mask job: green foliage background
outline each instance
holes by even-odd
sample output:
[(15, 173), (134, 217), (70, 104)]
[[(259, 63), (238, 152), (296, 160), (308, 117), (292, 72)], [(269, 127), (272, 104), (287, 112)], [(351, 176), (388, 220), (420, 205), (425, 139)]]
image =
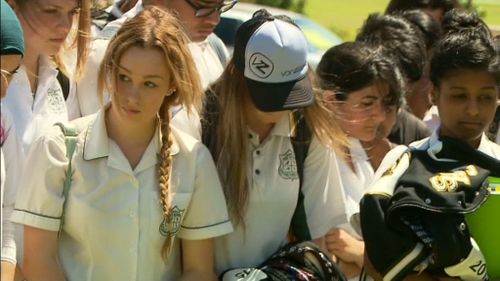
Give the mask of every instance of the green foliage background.
[[(253, 2), (259, 4), (274, 6), (297, 11), (305, 14), (338, 34), (345, 40), (352, 40), (368, 14), (376, 12), (383, 12), (389, 0), (244, 0), (244, 2)], [(483, 18), (487, 24), (500, 31), (500, 0), (472, 0), (473, 7)], [(467, 0), (462, 0), (465, 4)]]

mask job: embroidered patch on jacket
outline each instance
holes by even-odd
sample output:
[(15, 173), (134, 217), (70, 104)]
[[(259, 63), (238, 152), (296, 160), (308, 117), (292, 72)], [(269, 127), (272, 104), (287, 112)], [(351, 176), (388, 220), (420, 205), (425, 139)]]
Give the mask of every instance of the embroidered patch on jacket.
[(182, 218), (185, 211), (185, 209), (180, 209), (176, 206), (174, 206), (171, 210), (169, 216), (164, 217), (164, 218), (159, 227), (159, 231), (162, 236), (172, 236), (172, 237), (176, 235), (180, 229), (182, 221)]
[(64, 113), (66, 108), (65, 102), (64, 98), (60, 89), (54, 89), (50, 88), (47, 92), (47, 105), (50, 112), (55, 113)]
[(280, 160), (279, 171), (278, 169), (279, 174), (283, 179), (292, 180), (298, 180), (298, 177), (296, 161), (295, 156), (292, 150), (290, 149), (284, 153), (280, 155), (279, 156)]
[(470, 177), (474, 177), (478, 175), (478, 172), (475, 166), (469, 165), (463, 170), (456, 171), (448, 173), (439, 173), (438, 175), (434, 176), (429, 179), (432, 186), (435, 190), (442, 192), (454, 192), (461, 184), (467, 187), (471, 185)]

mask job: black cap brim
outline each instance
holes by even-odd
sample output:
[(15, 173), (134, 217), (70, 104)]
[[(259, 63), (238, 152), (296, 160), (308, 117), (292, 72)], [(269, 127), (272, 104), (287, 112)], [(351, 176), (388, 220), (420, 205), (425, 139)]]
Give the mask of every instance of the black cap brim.
[(314, 102), (314, 96), (310, 80), (307, 75), (299, 80), (281, 83), (266, 83), (260, 82), (246, 78), (247, 86), (253, 102), (258, 109), (264, 112), (271, 112), (289, 110), (306, 107), (310, 105)]

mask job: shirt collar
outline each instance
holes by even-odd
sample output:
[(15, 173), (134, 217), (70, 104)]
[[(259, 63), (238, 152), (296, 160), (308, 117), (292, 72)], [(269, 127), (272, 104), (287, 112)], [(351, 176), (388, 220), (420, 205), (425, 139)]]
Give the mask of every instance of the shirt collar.
[(285, 137), (291, 137), (291, 124), (295, 122), (295, 121), (293, 117), (292, 112), (288, 112), (288, 114), (284, 114), (278, 123), (276, 123), (271, 132), (271, 135), (273, 135)]
[(488, 155), (494, 155), (490, 142), (485, 133), (483, 133), (481, 137), (481, 140), (477, 150), (478, 150)]
[[(105, 116), (105, 112), (109, 107), (109, 103), (105, 108), (98, 111), (94, 120), (89, 125), (85, 137), (83, 158), (86, 160), (91, 160), (109, 156), (109, 140), (106, 127)], [(159, 152), (161, 148), (161, 137), (160, 126), (156, 126), (155, 136), (149, 146), (155, 147), (157, 152)], [(172, 142), (171, 155), (177, 154), (180, 150), (178, 142), (172, 133)], [(156, 153), (145, 153), (143, 157), (152, 157), (156, 157)], [(156, 158), (153, 160), (156, 161)]]
[[(287, 137), (291, 137), (291, 127), (290, 125), (293, 121), (293, 117), (291, 111), (290, 114), (284, 114), (284, 116), (275, 124), (270, 133), (268, 137), (269, 138), (270, 138), (274, 136)], [(254, 132), (251, 128), (247, 127), (248, 129), (249, 134), (250, 138), (254, 140), (254, 145), (258, 145), (258, 144), (263, 141), (258, 139), (258, 134)]]
[(95, 159), (109, 156), (109, 142), (106, 128), (105, 119), (105, 111), (109, 106), (105, 107), (107, 108), (101, 109), (97, 112), (96, 117), (88, 126), (85, 137), (83, 153), (83, 158), (86, 160), (91, 160)]
[[(430, 156), (436, 159), (437, 159), (435, 155), (435, 154), (439, 153), (442, 149), (442, 143), (439, 139), (438, 133), (439, 129), (438, 130), (433, 132), (429, 138), (428, 147), (427, 149)], [(477, 150), (484, 153), (488, 155), (493, 155), (493, 151), (492, 153), (491, 148), (489, 145), (489, 142), (486, 135), (483, 133), (481, 136), (481, 140)], [(444, 159), (439, 159), (442, 160)], [(455, 160), (450, 160), (453, 161)]]
[(106, 9), (106, 11), (114, 16), (114, 17), (119, 18), (122, 16), (123, 16), (123, 12), (121, 11), (119, 7), (120, 1), (115, 1), (113, 5)]

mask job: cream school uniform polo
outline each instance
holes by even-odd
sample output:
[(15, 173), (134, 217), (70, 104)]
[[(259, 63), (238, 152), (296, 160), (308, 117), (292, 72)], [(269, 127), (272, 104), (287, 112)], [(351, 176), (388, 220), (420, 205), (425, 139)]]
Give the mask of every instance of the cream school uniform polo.
[[(79, 129), (78, 142), (72, 164), (75, 171), (66, 207), (64, 224), (59, 245), (59, 256), (68, 280), (75, 281), (144, 280), (153, 281), (178, 280), (181, 274), (179, 239), (175, 239), (173, 250), (166, 264), (160, 253), (165, 237), (160, 234), (159, 228), (163, 218), (160, 200), (157, 173), (158, 154), (161, 142), (159, 131), (153, 138), (136, 168), (133, 171), (117, 144), (108, 138), (105, 124), (104, 111), (75, 121)], [(174, 222), (171, 231), (180, 239), (205, 239), (226, 234), (233, 230), (229, 221), (224, 197), (213, 161), (207, 149), (197, 141), (176, 129), (172, 129), (175, 141), (172, 148), (173, 166), (171, 181)], [(51, 231), (59, 231), (61, 209), (64, 200), (61, 195), (68, 161), (65, 155), (64, 137), (58, 127), (53, 127), (48, 134), (35, 142), (27, 160), (30, 176), (24, 177), (21, 186), (23, 196), (18, 197), (12, 220), (26, 225)]]
[[(23, 148), (26, 154), (31, 144), (31, 143), (53, 124), (57, 122), (64, 122), (68, 120), (68, 115), (66, 105), (62, 91), (57, 78), (58, 71), (54, 63), (46, 56), (41, 56), (39, 66), (38, 86), (34, 96), (31, 90), (25, 66), (21, 66), (16, 74), (14, 74), (13, 79), (9, 85), (6, 98), (2, 100), (2, 104), (12, 113), (12, 117), (19, 137), (22, 142)], [(9, 162), (12, 159), (4, 159)]]
[[(247, 158), (249, 185), (250, 189), (248, 206), (245, 213), (245, 230), (240, 223), (231, 234), (216, 238), (216, 269), (219, 274), (231, 268), (248, 267), (256, 267), (287, 242), (287, 235), (299, 194), (299, 181), (294, 152), (289, 136), (290, 128), (288, 116), (284, 116), (274, 127), (266, 140), (259, 144), (258, 135), (249, 129)], [(319, 144), (317, 139), (313, 136), (304, 167), (304, 180), (302, 189), (304, 196), (304, 202), (308, 226), (313, 239), (322, 237), (334, 225), (338, 224), (342, 219), (336, 217), (331, 210), (336, 196), (334, 187), (339, 185), (338, 177), (329, 173), (332, 158), (327, 148)]]

